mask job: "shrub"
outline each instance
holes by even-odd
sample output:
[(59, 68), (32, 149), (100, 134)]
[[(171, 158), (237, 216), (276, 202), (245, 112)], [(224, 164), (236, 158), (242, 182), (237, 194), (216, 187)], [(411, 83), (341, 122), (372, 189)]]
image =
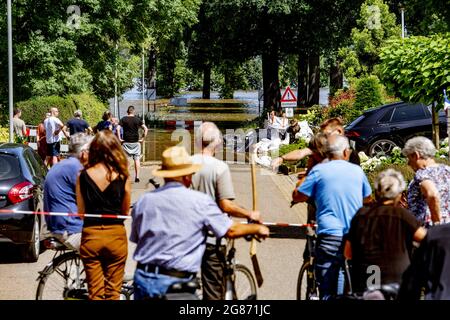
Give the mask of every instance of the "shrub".
[(297, 116), (296, 118), (300, 121), (307, 121), (310, 126), (318, 126), (326, 119), (325, 115), (327, 114), (326, 110), (328, 109), (320, 105), (315, 105), (307, 109), (307, 114), (302, 114)]
[(372, 188), (373, 191), (374, 189), (374, 182), (379, 173), (380, 173), (385, 170), (389, 169), (393, 169), (400, 172), (403, 176), (408, 185), (411, 180), (413, 180), (415, 172), (406, 164), (390, 164), (384, 163), (375, 168), (376, 169), (371, 172), (367, 173), (367, 177)]
[(344, 100), (336, 106), (334, 107), (329, 107), (326, 114), (327, 118), (331, 118), (338, 117), (342, 118), (345, 124), (349, 123), (361, 115), (361, 111), (353, 107), (353, 102), (349, 100)]
[[(70, 95), (66, 98), (72, 100), (75, 106), (75, 109), (79, 109), (83, 112), (83, 117), (92, 127), (96, 125), (101, 119), (104, 112), (107, 108), (107, 106), (96, 98), (96, 97), (90, 94), (84, 93), (82, 94), (74, 95)], [(73, 116), (73, 112), (71, 116)]]
[[(291, 144), (285, 145), (281, 145), (278, 151), (278, 155), (276, 156), (281, 156), (295, 150), (303, 149), (307, 147), (308, 147), (308, 143), (304, 140), (299, 138), (298, 142)], [(307, 163), (307, 158), (305, 158), (294, 164), (298, 167), (306, 167)]]
[(65, 97), (53, 96), (33, 98), (25, 101), (18, 102), (16, 106), (22, 110), (22, 119), (29, 125), (37, 125), (44, 119), (45, 115), (51, 107), (56, 107), (60, 110), (59, 117), (64, 123), (68, 120), (72, 118), (75, 110), (80, 109), (83, 114), (83, 118), (92, 126), (96, 124), (100, 120), (103, 113), (107, 108), (105, 104), (101, 103), (94, 95), (83, 93), (85, 94), (71, 95)]
[(352, 101), (352, 103), (355, 99), (355, 90), (353, 89), (339, 89), (341, 90), (337, 90), (333, 97), (332, 96), (329, 100), (329, 106), (331, 107), (335, 107), (340, 104), (344, 101)]
[(357, 109), (361, 111), (376, 107), (382, 104), (382, 87), (379, 80), (376, 76), (371, 75), (371, 76), (364, 77), (358, 80), (356, 84), (356, 90), (354, 106)]
[(9, 128), (7, 127), (1, 127), (0, 125), (0, 142), (8, 142), (9, 140)]

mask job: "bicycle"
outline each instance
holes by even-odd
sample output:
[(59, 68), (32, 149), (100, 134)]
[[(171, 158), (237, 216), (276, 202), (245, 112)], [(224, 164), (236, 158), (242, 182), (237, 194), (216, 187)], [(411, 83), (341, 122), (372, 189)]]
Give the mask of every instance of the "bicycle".
[[(84, 267), (78, 252), (68, 248), (64, 243), (53, 237), (44, 240), (44, 245), (47, 249), (56, 250), (52, 259), (40, 273), (36, 281), (39, 281), (36, 292), (36, 300), (88, 300), (88, 289), (84, 271)], [(123, 283), (120, 294), (121, 300), (131, 300), (133, 296), (134, 290), (132, 282), (132, 277), (125, 277)]]
[[(257, 296), (257, 288), (255, 279), (249, 269), (244, 265), (236, 263), (235, 256), (236, 250), (234, 246), (234, 238), (227, 242), (227, 252), (225, 260), (225, 268), (226, 290), (224, 300), (256, 300)], [(195, 294), (201, 301), (202, 296), (201, 289), (201, 284), (199, 284)], [(153, 179), (149, 179), (149, 183), (153, 185), (156, 190), (161, 186)], [(194, 286), (191, 283), (190, 286)]]
[[(320, 300), (319, 287), (316, 280), (315, 267), (315, 248), (317, 237), (316, 231), (317, 224), (307, 224), (303, 226), (306, 228), (305, 236), (306, 234), (306, 249), (304, 253), (304, 261), (300, 269), (297, 284), (297, 300)], [(348, 261), (344, 260), (342, 267), (344, 272), (344, 295), (351, 295), (353, 291), (351, 281), (349, 266)]]
[(234, 239), (230, 239), (227, 244), (227, 251), (226, 258), (225, 271), (226, 285), (225, 300), (257, 300), (257, 288), (256, 281), (251, 271), (245, 266), (236, 262), (235, 257), (236, 250), (234, 246)]
[(300, 269), (298, 278), (297, 283), (297, 300), (319, 300), (319, 291), (318, 286), (316, 281), (315, 270), (315, 245), (317, 237), (315, 230), (316, 225), (310, 224), (305, 225), (306, 229), (306, 249), (304, 255), (304, 261)]

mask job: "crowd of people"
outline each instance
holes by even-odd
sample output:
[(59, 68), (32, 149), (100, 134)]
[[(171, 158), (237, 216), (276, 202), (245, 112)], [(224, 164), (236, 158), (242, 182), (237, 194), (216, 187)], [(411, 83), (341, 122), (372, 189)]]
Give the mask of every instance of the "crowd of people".
[[(214, 123), (206, 122), (197, 128), (196, 140), (200, 153), (190, 156), (184, 147), (170, 147), (162, 153), (162, 166), (152, 171), (153, 175), (164, 179), (164, 185), (140, 197), (130, 213), (131, 185), (128, 157), (134, 160), (134, 182), (139, 182), (141, 144), (148, 130), (130, 105), (126, 116), (119, 121), (107, 110), (101, 121), (91, 129), (78, 109), (65, 125), (58, 117), (58, 108), (51, 108), (38, 129), (39, 153), (45, 143), (45, 161), (50, 168), (44, 186), (44, 211), (78, 213), (80, 216), (46, 216), (48, 233), (79, 252), (84, 265), (90, 300), (119, 299), (128, 251), (128, 239), (122, 218), (92, 218), (84, 214), (132, 215), (130, 241), (137, 243), (133, 256), (137, 264), (134, 276), (135, 299), (157, 299), (163, 297), (172, 285), (186, 283), (201, 275), (203, 300), (223, 300), (225, 295), (225, 271), (226, 239), (252, 235), (263, 239), (270, 235), (268, 228), (262, 224), (262, 214), (237, 205), (229, 166), (214, 156), (222, 142), (221, 132)], [(340, 119), (334, 118), (325, 121), (306, 149), (296, 150), (273, 161), (274, 170), (283, 162), (308, 157), (308, 170), (299, 180), (292, 194), (292, 202), (308, 202), (308, 222), (316, 224), (315, 271), (321, 299), (329, 299), (344, 294), (344, 260), (351, 261), (351, 281), (354, 291), (365, 292), (373, 279), (368, 271), (375, 265), (379, 273), (378, 282), (382, 284), (401, 284), (399, 298), (409, 299), (430, 298), (450, 298), (449, 281), (444, 268), (450, 263), (448, 251), (449, 189), (450, 167), (435, 162), (434, 157), (436, 150), (432, 142), (423, 136), (410, 139), (402, 150), (415, 174), (408, 188), (401, 173), (392, 169), (385, 170), (375, 179), (373, 191), (364, 172), (359, 166), (359, 159), (350, 146)], [(66, 135), (70, 140), (68, 158), (59, 162), (61, 135)], [(17, 111), (14, 129), (25, 134), (26, 128)], [(244, 218), (255, 223), (245, 224), (234, 221), (231, 217)], [(406, 188), (407, 203), (401, 201)]]

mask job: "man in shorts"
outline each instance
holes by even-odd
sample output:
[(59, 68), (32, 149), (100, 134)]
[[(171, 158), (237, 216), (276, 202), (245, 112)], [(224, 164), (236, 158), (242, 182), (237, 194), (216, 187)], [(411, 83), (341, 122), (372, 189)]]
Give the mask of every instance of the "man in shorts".
[[(147, 128), (141, 119), (135, 116), (135, 110), (134, 106), (129, 106), (127, 112), (128, 115), (123, 117), (117, 127), (117, 134), (119, 139), (122, 143), (123, 148), (126, 154), (134, 160), (135, 176), (135, 182), (137, 183), (140, 181), (139, 176), (140, 163), (141, 149), (141, 142), (143, 142), (147, 134), (148, 130)], [(139, 139), (139, 128), (142, 128), (144, 130), (143, 137)], [(123, 128), (123, 136), (121, 136), (121, 128)]]
[(66, 131), (66, 127), (63, 123), (58, 117), (59, 111), (55, 106), (50, 109), (51, 116), (44, 120), (44, 126), (46, 131), (47, 153), (45, 164), (52, 166), (58, 162), (58, 158), (60, 154), (60, 143), (61, 139), (60, 132), (63, 132), (67, 139), (69, 136)]

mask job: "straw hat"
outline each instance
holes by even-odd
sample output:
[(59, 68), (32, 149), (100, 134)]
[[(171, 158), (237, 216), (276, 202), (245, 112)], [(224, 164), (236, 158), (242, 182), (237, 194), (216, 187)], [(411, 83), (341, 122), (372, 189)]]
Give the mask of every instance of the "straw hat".
[(189, 155), (184, 147), (175, 146), (166, 149), (162, 154), (162, 168), (154, 169), (152, 173), (155, 176), (166, 178), (182, 177), (199, 171), (202, 165), (198, 164), (193, 164), (191, 160)]

